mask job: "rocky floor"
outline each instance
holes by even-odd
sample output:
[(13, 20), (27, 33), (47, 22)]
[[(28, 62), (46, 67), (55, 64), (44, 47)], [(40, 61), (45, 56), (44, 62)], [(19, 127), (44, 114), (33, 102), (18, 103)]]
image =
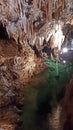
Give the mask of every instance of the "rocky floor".
[(18, 89), (14, 86), (7, 86), (3, 84), (2, 87), (0, 83), (0, 85), (0, 129), (3, 130), (13, 130), (17, 129), (18, 125), (21, 125), (22, 121), (20, 120), (20, 116), (22, 112), (22, 110), (21, 110), (23, 105), (24, 97), (24, 96), (20, 91), (20, 89)]

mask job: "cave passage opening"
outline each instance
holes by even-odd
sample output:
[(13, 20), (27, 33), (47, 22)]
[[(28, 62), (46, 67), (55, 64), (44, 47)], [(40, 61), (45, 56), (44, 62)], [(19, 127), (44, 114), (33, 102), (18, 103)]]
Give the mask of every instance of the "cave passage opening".
[(9, 38), (8, 34), (6, 30), (6, 26), (5, 28), (1, 22), (0, 27), (0, 40), (8, 40)]

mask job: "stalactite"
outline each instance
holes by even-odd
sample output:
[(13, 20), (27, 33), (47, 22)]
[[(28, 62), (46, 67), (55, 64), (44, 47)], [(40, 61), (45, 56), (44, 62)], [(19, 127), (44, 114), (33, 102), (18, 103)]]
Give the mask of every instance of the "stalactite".
[[(52, 15), (54, 12), (55, 16), (54, 18), (57, 18), (57, 16), (60, 12), (59, 8), (58, 10), (59, 3), (63, 3), (61, 4), (61, 8), (64, 9), (65, 5), (64, 7), (65, 2), (67, 3), (66, 7), (70, 6), (69, 7), (68, 11), (70, 11), (71, 8), (72, 10), (72, 4), (71, 4), (68, 2), (66, 2), (70, 0), (65, 1), (65, 0), (58, 1), (56, 0), (33, 0), (33, 6), (31, 3), (29, 7), (28, 1), (27, 3), (25, 0), (1, 0), (0, 3), (0, 23), (2, 23), (6, 28), (9, 35), (9, 37), (13, 37), (17, 42), (18, 37), (21, 37), (21, 33), (19, 32), (23, 32), (24, 33), (23, 35), (27, 34), (30, 37), (28, 38), (34, 39), (35, 35), (34, 37), (35, 32), (34, 34), (35, 29), (34, 31), (33, 26), (33, 22), (36, 21), (37, 21), (36, 24), (37, 24), (36, 29), (38, 30), (41, 26), (41, 22), (42, 24), (41, 20), (42, 19), (43, 19), (44, 23), (47, 21), (51, 21), (52, 19)], [(28, 13), (28, 17), (27, 19), (26, 12)], [(42, 16), (42, 18), (41, 18), (41, 14)], [(57, 7), (56, 5), (57, 2)], [(54, 9), (53, 7), (54, 4)], [(38, 20), (39, 18), (40, 20)], [(25, 31), (22, 31), (23, 30)]]
[(38, 8), (38, 0), (33, 0), (33, 4), (34, 8)]
[(21, 0), (17, 0), (17, 1), (19, 8), (21, 16), (22, 19), (23, 11), (23, 1)]
[(39, 0), (39, 9), (41, 9), (42, 5), (42, 0)]

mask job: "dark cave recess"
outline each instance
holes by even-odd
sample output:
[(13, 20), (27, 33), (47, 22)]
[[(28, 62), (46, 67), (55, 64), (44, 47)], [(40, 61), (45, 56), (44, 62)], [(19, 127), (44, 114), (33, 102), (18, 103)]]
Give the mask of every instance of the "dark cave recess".
[(0, 25), (0, 40), (8, 40), (9, 39), (5, 26), (4, 28), (2, 22)]

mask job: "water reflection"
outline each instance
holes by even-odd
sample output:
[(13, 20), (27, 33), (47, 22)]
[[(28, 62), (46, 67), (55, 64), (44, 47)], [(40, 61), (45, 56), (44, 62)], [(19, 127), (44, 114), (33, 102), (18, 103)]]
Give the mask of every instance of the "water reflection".
[(64, 98), (64, 105), (66, 117), (66, 120), (64, 126), (64, 130), (73, 130), (73, 75), (68, 85), (67, 86)]
[[(49, 115), (49, 126), (51, 130), (62, 130), (63, 128), (63, 126), (65, 118), (62, 114), (63, 110), (62, 111), (62, 106), (59, 104), (57, 104), (57, 106), (53, 108), (52, 109), (51, 113)], [(62, 120), (62, 118), (63, 118), (63, 119)]]
[(51, 72), (50, 76), (48, 70), (46, 70), (32, 80), (32, 82), (28, 84), (25, 88), (24, 92), (25, 94), (25, 98), (23, 110), (22, 121), (23, 119), (23, 124), (21, 129), (24, 130), (63, 130), (63, 126), (65, 121), (65, 118), (62, 106), (62, 104), (60, 103), (64, 95), (66, 85), (69, 80), (70, 75), (72, 73), (68, 72), (69, 73), (67, 76), (63, 71), (63, 75), (60, 75), (60, 77), (58, 81), (57, 81), (52, 73)]
[(64, 130), (73, 130), (73, 127), (72, 127), (69, 119), (67, 119), (64, 124), (63, 129)]

